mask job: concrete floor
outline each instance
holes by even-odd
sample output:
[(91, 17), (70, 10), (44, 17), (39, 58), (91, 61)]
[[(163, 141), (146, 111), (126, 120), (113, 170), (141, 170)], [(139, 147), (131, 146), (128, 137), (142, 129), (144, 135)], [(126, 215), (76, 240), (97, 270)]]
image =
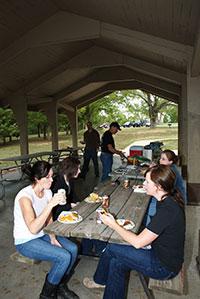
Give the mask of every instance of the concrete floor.
[[(6, 186), (6, 194), (5, 198), (6, 202), (6, 207), (0, 210), (0, 271), (1, 275), (0, 284), (0, 299), (37, 299), (43, 284), (44, 278), (49, 268), (49, 263), (43, 262), (37, 265), (29, 265), (17, 262), (11, 261), (10, 256), (15, 250), (13, 243), (12, 231), (13, 227), (13, 203), (15, 195), (20, 188), (29, 182), (24, 181), (19, 183), (8, 183)], [(200, 280), (196, 267), (195, 258), (198, 252), (198, 230), (200, 227), (200, 206), (188, 206), (186, 214), (187, 216), (187, 224), (186, 259), (185, 263), (186, 269), (185, 281), (186, 289), (186, 295), (179, 296), (163, 292), (154, 291), (155, 299), (176, 299), (180, 298), (185, 299), (195, 299), (200, 298)], [(85, 276), (92, 276), (96, 268), (98, 261), (97, 259), (86, 257), (81, 257), (75, 270), (75, 272), (68, 285), (79, 295), (81, 299), (101, 299), (103, 296), (103, 290), (89, 290), (83, 286), (82, 281)], [(143, 299), (147, 298), (144, 292), (138, 277), (136, 273), (132, 271), (131, 273), (129, 285), (128, 295), (127, 299)], [(80, 180), (77, 181), (77, 190), (81, 200), (82, 199), (93, 190), (94, 186), (98, 184), (98, 180), (93, 177), (93, 168), (92, 166), (90, 172), (87, 177), (86, 181)]]

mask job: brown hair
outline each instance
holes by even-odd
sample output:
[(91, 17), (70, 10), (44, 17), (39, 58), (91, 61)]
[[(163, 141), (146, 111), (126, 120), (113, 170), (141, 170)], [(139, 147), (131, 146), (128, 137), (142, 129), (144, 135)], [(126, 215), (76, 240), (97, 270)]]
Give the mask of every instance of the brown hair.
[(171, 169), (170, 166), (162, 165), (156, 165), (146, 170), (145, 177), (148, 172), (150, 173), (150, 176), (151, 180), (158, 186), (159, 184), (164, 191), (165, 191), (167, 196), (171, 196), (179, 205), (180, 207), (184, 209), (184, 201), (181, 194), (178, 190), (174, 188), (176, 176), (172, 169), (171, 171)]
[(61, 174), (66, 176), (67, 178), (67, 180), (69, 180), (75, 176), (77, 172), (80, 165), (80, 161), (77, 158), (73, 157), (66, 157), (61, 163), (60, 168), (60, 172)]
[(165, 154), (168, 160), (174, 162), (172, 163), (177, 164), (178, 160), (178, 156), (171, 150), (168, 149), (164, 150), (160, 153), (162, 154)]

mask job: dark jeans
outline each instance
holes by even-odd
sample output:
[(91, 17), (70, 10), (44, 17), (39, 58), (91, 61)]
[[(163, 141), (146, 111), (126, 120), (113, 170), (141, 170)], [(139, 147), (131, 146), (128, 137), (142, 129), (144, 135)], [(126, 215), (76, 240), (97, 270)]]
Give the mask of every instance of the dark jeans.
[(99, 176), (99, 172), (98, 159), (97, 155), (98, 151), (95, 149), (91, 149), (85, 148), (84, 153), (84, 161), (83, 166), (81, 172), (81, 176), (85, 177), (89, 169), (89, 164), (91, 159), (92, 159), (94, 167), (95, 175), (98, 176)]
[(102, 182), (107, 180), (109, 177), (109, 173), (111, 173), (112, 169), (113, 159), (113, 155), (109, 153), (103, 152), (102, 152), (100, 157), (102, 164), (102, 175), (101, 180)]
[(97, 269), (94, 276), (94, 280), (95, 282), (106, 286), (103, 299), (125, 299), (125, 291), (126, 281), (125, 277), (130, 270), (135, 270), (141, 273), (146, 276), (156, 279), (162, 280), (169, 279), (177, 275), (169, 271), (162, 266), (159, 261), (156, 257), (154, 253), (153, 249), (148, 250), (146, 249), (137, 249), (132, 246), (127, 245), (109, 244), (101, 256)]
[(107, 244), (108, 243), (103, 241), (92, 239), (88, 239), (84, 238), (83, 240), (82, 238), (82, 244), (81, 242), (82, 250), (82, 254), (85, 255), (91, 255), (91, 256), (95, 255), (100, 256), (102, 252), (105, 248)]

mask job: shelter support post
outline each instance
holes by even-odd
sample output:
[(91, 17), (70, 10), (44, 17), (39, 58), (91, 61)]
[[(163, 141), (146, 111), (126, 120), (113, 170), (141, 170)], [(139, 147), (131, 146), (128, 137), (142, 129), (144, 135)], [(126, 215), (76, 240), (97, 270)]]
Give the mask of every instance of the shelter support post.
[(188, 126), (188, 121), (187, 104), (188, 98), (187, 91), (188, 93), (187, 82), (187, 76), (183, 74), (182, 78), (181, 95), (181, 97), (178, 104), (178, 121), (179, 125), (178, 130), (178, 154), (180, 158), (182, 172), (182, 176), (186, 179), (187, 179), (187, 167), (188, 147), (188, 129), (187, 124)]
[(200, 169), (199, 165), (200, 155), (199, 151), (200, 147), (200, 133), (199, 135), (200, 122), (200, 76), (196, 77), (192, 77), (188, 74), (187, 81), (187, 87), (188, 89), (187, 96), (188, 97), (187, 104), (187, 149), (188, 153), (187, 158), (187, 186), (189, 203), (194, 204), (200, 204), (200, 179), (199, 181), (200, 175)]
[(52, 150), (58, 149), (58, 124), (57, 107), (57, 101), (53, 101), (50, 103), (46, 103), (41, 105), (42, 109), (46, 115), (48, 119), (49, 124), (50, 124), (52, 135)]
[(66, 110), (66, 113), (69, 120), (72, 134), (72, 145), (73, 147), (77, 147), (78, 145), (78, 124), (77, 109), (74, 109), (74, 111), (70, 111)]

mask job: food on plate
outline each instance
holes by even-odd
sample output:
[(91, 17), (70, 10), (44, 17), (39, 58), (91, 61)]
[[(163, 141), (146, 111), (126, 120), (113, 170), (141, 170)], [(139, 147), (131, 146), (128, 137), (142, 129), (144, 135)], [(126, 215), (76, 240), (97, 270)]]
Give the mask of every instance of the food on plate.
[(102, 197), (101, 197), (96, 193), (92, 193), (87, 197), (86, 197), (84, 201), (88, 203), (98, 203), (102, 201)]
[(119, 225), (127, 230), (130, 230), (135, 227), (135, 225), (133, 221), (124, 219), (117, 219), (116, 221)]
[(65, 214), (63, 212), (63, 214), (59, 216), (59, 220), (63, 222), (72, 222), (76, 221), (79, 217), (78, 213), (76, 212), (72, 212)]
[(99, 197), (100, 196), (96, 193), (90, 193), (90, 199), (93, 201), (97, 201)]

